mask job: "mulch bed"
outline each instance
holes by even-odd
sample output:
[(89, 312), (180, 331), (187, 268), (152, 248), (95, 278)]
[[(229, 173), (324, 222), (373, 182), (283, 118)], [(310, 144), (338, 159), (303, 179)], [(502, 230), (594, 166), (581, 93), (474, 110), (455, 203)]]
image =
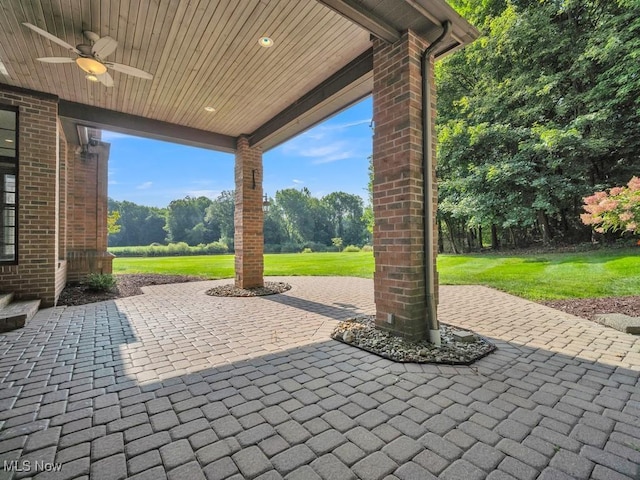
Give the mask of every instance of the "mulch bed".
[(565, 312), (580, 317), (591, 320), (595, 314), (616, 313), (625, 314), (632, 317), (640, 317), (640, 296), (628, 296), (626, 297), (615, 297), (586, 299), (561, 300), (538, 302), (542, 304)]
[(139, 295), (143, 293), (141, 288), (145, 286), (202, 281), (207, 279), (194, 276), (169, 275), (149, 274), (123, 274), (121, 275), (116, 275), (117, 283), (115, 288), (108, 292), (97, 292), (89, 290), (85, 285), (81, 284), (68, 285), (61, 294), (57, 304), (60, 306), (67, 306), (82, 305), (102, 301)]

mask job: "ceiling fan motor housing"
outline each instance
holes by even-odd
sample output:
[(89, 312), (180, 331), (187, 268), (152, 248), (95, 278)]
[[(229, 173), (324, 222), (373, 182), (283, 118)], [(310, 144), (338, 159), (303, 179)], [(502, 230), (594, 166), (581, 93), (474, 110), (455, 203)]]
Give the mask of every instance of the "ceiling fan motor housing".
[(76, 47), (80, 52), (83, 56), (93, 56), (92, 53), (92, 45), (81, 44), (76, 46)]

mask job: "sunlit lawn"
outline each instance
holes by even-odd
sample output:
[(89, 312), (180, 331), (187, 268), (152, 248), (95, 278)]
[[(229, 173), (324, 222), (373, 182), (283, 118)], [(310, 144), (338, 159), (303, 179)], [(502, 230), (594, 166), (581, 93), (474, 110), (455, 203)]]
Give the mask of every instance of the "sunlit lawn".
[[(540, 255), (507, 256), (489, 255), (440, 255), (437, 260), (441, 284), (482, 284), (533, 300), (640, 295), (640, 249), (624, 250), (604, 250), (579, 253), (552, 253)], [(374, 268), (373, 254), (369, 252), (349, 253), (265, 254), (265, 275), (281, 276), (300, 275), (372, 277)], [(213, 279), (234, 277), (234, 255), (212, 255), (206, 256), (119, 258), (114, 259), (114, 273), (151, 273), (193, 275)]]

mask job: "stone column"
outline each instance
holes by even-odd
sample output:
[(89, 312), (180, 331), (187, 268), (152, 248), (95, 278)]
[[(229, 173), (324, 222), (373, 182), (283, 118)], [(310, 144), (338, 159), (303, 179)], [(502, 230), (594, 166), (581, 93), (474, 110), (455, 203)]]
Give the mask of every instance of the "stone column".
[[(393, 45), (374, 38), (374, 83), (373, 96), (375, 131), (373, 145), (374, 182), (373, 186), (375, 275), (374, 280), (377, 327), (412, 340), (426, 339), (428, 333), (424, 267), (425, 247), (424, 243), (423, 158), (422, 153), (421, 54), (428, 44), (409, 30)], [(430, 194), (435, 194), (432, 184)]]
[(240, 288), (260, 287), (264, 285), (263, 276), (264, 270), (263, 251), (264, 247), (263, 222), (263, 195), (262, 180), (263, 176), (262, 153), (260, 148), (250, 147), (248, 139), (242, 136), (238, 138), (235, 162), (235, 237), (234, 241), (235, 253), (235, 285)]

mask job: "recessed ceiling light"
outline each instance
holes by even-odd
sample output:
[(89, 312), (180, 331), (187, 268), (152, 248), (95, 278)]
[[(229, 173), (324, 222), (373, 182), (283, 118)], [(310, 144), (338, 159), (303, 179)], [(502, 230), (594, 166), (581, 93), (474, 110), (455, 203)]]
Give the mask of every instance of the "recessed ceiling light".
[(210, 112), (214, 112), (217, 110), (213, 107), (209, 106), (205, 106), (204, 109), (205, 111)]
[(261, 37), (258, 41), (259, 45), (266, 48), (272, 47), (274, 43), (272, 39), (269, 37), (268, 37), (264, 36), (266, 37)]

